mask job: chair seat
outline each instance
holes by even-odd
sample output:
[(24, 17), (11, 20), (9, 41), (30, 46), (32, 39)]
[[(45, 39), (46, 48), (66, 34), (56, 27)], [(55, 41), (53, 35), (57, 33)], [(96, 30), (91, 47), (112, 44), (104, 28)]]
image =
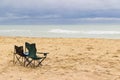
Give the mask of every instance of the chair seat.
[(43, 58), (36, 56), (38, 57), (34, 57), (31, 59), (36, 60), (42, 59)]
[(25, 57), (29, 55), (22, 53), (24, 54), (19, 54), (20, 56)]

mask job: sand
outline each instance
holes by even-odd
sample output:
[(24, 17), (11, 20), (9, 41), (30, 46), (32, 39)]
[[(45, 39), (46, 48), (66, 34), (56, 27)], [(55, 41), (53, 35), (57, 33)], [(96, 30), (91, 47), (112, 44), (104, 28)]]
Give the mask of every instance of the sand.
[[(85, 38), (87, 39), (77, 38), (43, 38), (15, 37), (0, 37), (0, 80), (120, 80), (120, 39), (93, 39)], [(26, 67), (23, 66), (17, 63), (18, 64), (13, 64), (13, 59), (14, 45), (19, 45), (17, 46), (23, 45), (23, 47), (25, 42), (34, 43), (36, 43), (37, 51), (40, 52), (49, 52), (48, 56), (47, 57), (42, 64), (42, 66), (36, 68)]]

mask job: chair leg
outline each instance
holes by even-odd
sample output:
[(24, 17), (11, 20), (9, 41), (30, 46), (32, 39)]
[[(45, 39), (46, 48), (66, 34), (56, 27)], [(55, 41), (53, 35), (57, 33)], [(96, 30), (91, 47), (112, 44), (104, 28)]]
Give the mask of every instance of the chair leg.
[(34, 61), (34, 68), (35, 66), (35, 59)]
[(29, 61), (30, 63), (29, 58), (25, 57), (24, 60), (24, 66), (28, 66), (26, 64), (27, 61), (29, 64)]
[[(18, 57), (16, 54), (16, 58), (21, 65), (22, 65), (22, 64), (21, 60), (20, 62), (21, 56)], [(16, 60), (16, 62), (17, 62), (17, 61)]]
[(15, 64), (15, 53), (13, 53), (13, 64)]
[(33, 60), (27, 62), (29, 63), (25, 66), (27, 66), (31, 64)]
[(17, 55), (15, 54), (14, 53), (13, 62), (15, 64), (16, 64), (18, 59)]
[(41, 63), (43, 62), (46, 57), (42, 57), (44, 58), (39, 62), (38, 61), (37, 67), (39, 67), (39, 65), (43, 65)]
[(26, 61), (26, 57), (21, 57), (23, 58), (22, 63), (23, 61), (23, 66), (25, 66)]

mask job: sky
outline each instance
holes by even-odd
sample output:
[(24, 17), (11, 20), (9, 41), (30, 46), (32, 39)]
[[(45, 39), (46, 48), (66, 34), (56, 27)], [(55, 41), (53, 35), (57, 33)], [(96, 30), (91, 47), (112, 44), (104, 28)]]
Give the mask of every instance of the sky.
[(120, 0), (1, 0), (0, 3), (0, 24), (77, 24), (100, 23), (119, 23), (120, 21)]

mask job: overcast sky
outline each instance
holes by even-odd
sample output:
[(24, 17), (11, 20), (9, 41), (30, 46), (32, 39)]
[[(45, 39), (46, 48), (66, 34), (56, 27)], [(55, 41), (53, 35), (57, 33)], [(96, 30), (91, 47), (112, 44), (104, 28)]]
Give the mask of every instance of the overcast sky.
[(1, 0), (0, 3), (0, 24), (71, 24), (94, 23), (119, 23), (120, 21), (120, 0)]

